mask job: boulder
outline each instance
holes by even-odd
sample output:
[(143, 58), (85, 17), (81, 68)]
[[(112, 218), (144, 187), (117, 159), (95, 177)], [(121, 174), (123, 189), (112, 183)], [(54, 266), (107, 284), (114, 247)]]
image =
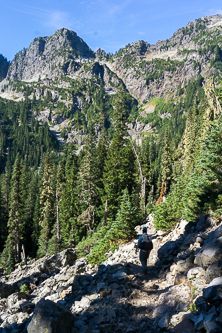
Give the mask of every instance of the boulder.
[(73, 315), (66, 309), (53, 302), (49, 300), (42, 299), (37, 305), (34, 311), (32, 319), (27, 328), (27, 333), (37, 333), (35, 332), (42, 333), (71, 333), (75, 323)]
[(77, 260), (75, 264), (75, 274), (79, 274), (84, 272), (86, 268), (87, 264), (86, 258), (81, 258)]
[(12, 294), (8, 297), (7, 302), (7, 306), (9, 310), (14, 306), (17, 302), (22, 300), (27, 301), (29, 298), (27, 294), (23, 292), (18, 292), (13, 294)]
[(214, 279), (218, 277), (222, 276), (222, 260), (219, 260), (215, 262), (208, 267), (206, 271), (205, 278), (206, 278), (206, 282), (209, 283)]
[(207, 242), (211, 242), (221, 237), (222, 235), (222, 226), (221, 224), (218, 228), (210, 233), (207, 239)]
[(168, 328), (170, 319), (170, 313), (166, 313), (160, 320), (158, 323), (158, 325), (161, 329)]
[(203, 296), (207, 302), (211, 303), (216, 300), (221, 300), (222, 298), (222, 277), (218, 277), (211, 281), (211, 282), (208, 287), (203, 289)]
[(203, 324), (206, 331), (206, 332), (213, 333), (221, 332), (221, 326), (219, 326), (216, 322), (216, 315), (212, 314), (207, 315), (204, 319), (204, 320)]
[(177, 274), (175, 277), (174, 281), (174, 285), (177, 285), (185, 283), (187, 280), (187, 279), (186, 275), (182, 274)]
[(170, 320), (170, 325), (174, 327), (178, 325), (178, 324), (182, 322), (182, 321), (188, 313), (189, 312), (179, 312), (179, 313), (172, 316)]
[(190, 267), (191, 269), (192, 263), (190, 263), (184, 260), (179, 260), (176, 265), (175, 269), (175, 273), (184, 273), (189, 270)]
[(192, 244), (195, 242), (195, 233), (194, 233), (187, 235), (187, 236), (184, 240), (180, 248), (182, 250), (187, 250), (190, 246)]
[(205, 245), (202, 248), (198, 253), (194, 261), (194, 263), (206, 269), (207, 267), (213, 263), (218, 260), (222, 260), (222, 249), (217, 245), (213, 242), (210, 242)]
[(173, 241), (169, 241), (163, 245), (158, 251), (158, 257), (160, 260), (162, 259), (166, 260), (171, 255), (175, 255), (177, 250), (179, 246), (178, 242)]
[(187, 273), (187, 277), (190, 281), (191, 278), (192, 280), (197, 278), (201, 278), (205, 277), (205, 270), (201, 267), (194, 267), (190, 269)]
[(85, 297), (83, 297), (79, 303), (78, 301), (78, 306), (84, 309), (88, 308), (90, 306), (90, 302), (91, 303), (89, 298)]
[(174, 327), (174, 332), (177, 333), (185, 332), (188, 333), (195, 333), (193, 322), (186, 318), (184, 318), (179, 324)]
[(14, 288), (13, 285), (0, 282), (0, 298), (6, 298), (14, 292)]
[(41, 263), (39, 268), (41, 272), (43, 272), (47, 274), (51, 274), (52, 272), (57, 270), (58, 268), (63, 267), (67, 265), (73, 265), (77, 258), (76, 250), (74, 249), (67, 249), (53, 256)]

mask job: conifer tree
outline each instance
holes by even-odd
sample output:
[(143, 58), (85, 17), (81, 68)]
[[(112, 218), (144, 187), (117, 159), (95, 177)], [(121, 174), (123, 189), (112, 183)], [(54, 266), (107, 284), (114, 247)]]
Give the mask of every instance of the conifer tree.
[(51, 231), (55, 221), (55, 199), (54, 176), (54, 168), (52, 159), (48, 150), (45, 157), (44, 166), (44, 170), (41, 190), (40, 195), (40, 225), (41, 229), (40, 233), (38, 253), (38, 257), (45, 255), (47, 251), (48, 242), (51, 235)]
[(127, 127), (127, 116), (129, 112), (127, 102), (127, 97), (122, 88), (117, 92), (115, 108), (113, 118), (115, 126), (115, 131), (113, 139), (105, 162), (105, 166), (104, 170), (103, 179), (105, 194), (103, 200), (104, 203), (107, 199), (107, 210), (108, 218), (112, 220), (114, 219), (120, 204), (120, 199), (124, 190), (127, 187), (131, 195), (133, 188), (135, 185), (135, 158), (132, 147), (131, 143), (128, 138)]
[(130, 199), (129, 193), (127, 189), (126, 188), (123, 192), (120, 202), (121, 202), (120, 207), (117, 213), (116, 218), (112, 223), (110, 228), (106, 235), (106, 239), (107, 238), (111, 241), (125, 241), (129, 239), (134, 236), (135, 236), (135, 233), (134, 228), (137, 222), (138, 222), (136, 218), (136, 211), (135, 207), (132, 206)]
[(84, 216), (88, 216), (85, 220), (86, 226), (89, 231), (91, 231), (96, 227), (95, 222), (95, 214), (97, 195), (97, 184), (98, 180), (96, 170), (96, 163), (95, 159), (96, 147), (95, 135), (92, 126), (89, 129), (89, 133), (86, 141), (85, 150), (85, 154), (81, 162), (78, 175), (78, 189), (81, 207), (81, 210)]
[(11, 182), (12, 186), (11, 185), (10, 200), (10, 207), (8, 225), (8, 237), (6, 243), (6, 247), (10, 253), (8, 253), (11, 259), (10, 265), (14, 259), (16, 262), (20, 262), (21, 244), (23, 228), (22, 213), (23, 205), (22, 201), (21, 182), (21, 173), (20, 158), (18, 153), (13, 169), (12, 178)]
[(75, 150), (71, 145), (67, 153), (66, 162), (64, 165), (65, 161), (60, 164), (58, 172), (59, 204), (60, 233), (60, 240), (61, 248), (66, 248), (70, 246), (74, 243), (76, 244), (79, 240), (79, 236), (81, 233), (80, 227), (77, 224), (77, 218), (79, 210), (78, 203), (79, 201), (77, 189), (77, 173), (78, 169), (77, 162), (77, 157), (75, 153)]
[(102, 132), (101, 136), (99, 138), (95, 153), (95, 168), (96, 176), (97, 182), (96, 180), (97, 193), (96, 202), (97, 210), (98, 220), (102, 220), (100, 219), (103, 218), (103, 224), (106, 224), (106, 202), (105, 204), (105, 208), (102, 202), (102, 198), (104, 195), (104, 191), (103, 176), (105, 164), (105, 162), (107, 155), (108, 148), (107, 141), (107, 137), (105, 129)]
[(171, 174), (172, 172), (171, 157), (171, 153), (169, 143), (169, 138), (168, 127), (167, 129), (164, 138), (164, 145), (162, 153), (161, 173), (162, 175), (162, 184), (164, 184), (164, 192), (165, 196), (168, 192), (170, 187)]

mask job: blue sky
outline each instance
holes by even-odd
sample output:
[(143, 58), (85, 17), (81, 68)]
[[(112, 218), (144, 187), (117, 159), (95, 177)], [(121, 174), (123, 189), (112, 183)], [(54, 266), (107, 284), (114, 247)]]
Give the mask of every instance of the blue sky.
[(188, 22), (204, 16), (216, 14), (222, 14), (222, 4), (221, 0), (188, 0), (184, 1), (172, 0), (52, 0), (38, 0), (34, 1), (22, 0), (0, 0), (0, 53), (11, 61), (15, 54), (24, 48), (27, 48), (35, 37), (52, 35), (57, 30), (63, 27), (73, 30), (94, 50), (100, 47), (107, 52), (114, 53), (127, 44), (140, 40), (144, 40), (152, 44), (156, 43), (157, 41), (169, 38), (178, 29), (186, 25)]

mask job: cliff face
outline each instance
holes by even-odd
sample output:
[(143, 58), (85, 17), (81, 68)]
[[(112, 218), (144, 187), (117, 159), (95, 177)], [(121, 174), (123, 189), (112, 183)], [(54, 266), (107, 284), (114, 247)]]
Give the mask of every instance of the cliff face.
[(189, 22), (187, 26), (178, 30), (169, 40), (159, 41), (154, 45), (150, 45), (142, 41), (128, 45), (114, 56), (109, 63), (109, 68), (117, 74), (123, 81), (127, 88), (136, 99), (140, 101), (147, 101), (154, 96), (162, 97), (169, 93), (175, 93), (179, 84), (196, 77), (200, 74), (204, 77), (211, 75), (215, 75), (217, 71), (213, 65), (211, 60), (215, 59), (215, 47), (222, 45), (222, 38), (221, 34), (222, 28), (222, 15), (216, 15), (199, 19), (193, 22)]
[[(214, 75), (218, 72), (213, 65), (212, 61), (215, 57), (215, 49), (216, 45), (221, 46), (222, 42), (222, 15), (216, 15), (199, 19), (193, 22), (189, 22), (187, 26), (178, 30), (170, 39), (158, 42), (153, 45), (140, 41), (132, 44), (128, 44), (125, 48), (120, 50), (116, 55), (109, 57), (100, 49), (94, 53), (86, 44), (75, 32), (64, 29), (57, 30), (51, 37), (41, 37), (37, 38), (31, 43), (29, 48), (22, 51), (16, 55), (9, 68), (7, 75), (7, 80), (12, 81), (16, 79), (20, 81), (37, 82), (39, 79), (44, 80), (52, 78), (57, 78), (60, 83), (62, 76), (70, 76), (75, 79), (89, 78), (96, 73), (89, 71), (89, 66), (81, 66), (85, 63), (90, 64), (92, 68), (97, 61), (102, 67), (106, 66), (122, 80), (130, 93), (139, 101), (147, 101), (154, 96), (164, 96), (169, 93), (175, 93), (178, 87), (179, 83), (184, 82), (199, 75), (206, 77), (210, 75)], [(1, 76), (1, 81), (5, 76)]]
[[(163, 97), (166, 101), (170, 98), (178, 99), (178, 90), (184, 87), (191, 80), (196, 78), (200, 75), (206, 78), (213, 75), (216, 83), (221, 79), (222, 63), (222, 15), (215, 15), (189, 22), (187, 26), (178, 30), (170, 39), (151, 45), (143, 41), (139, 41), (128, 45), (113, 56), (108, 55), (100, 48), (94, 53), (87, 45), (75, 32), (64, 29), (57, 30), (52, 36), (36, 38), (28, 48), (18, 53), (8, 68), (8, 63), (0, 60), (0, 97), (19, 101), (27, 97), (39, 105), (37, 112), (39, 120), (51, 123), (52, 129), (58, 137), (61, 130), (65, 131), (65, 140), (72, 141), (80, 145), (87, 132), (88, 119), (92, 116), (86, 113), (86, 108), (95, 114), (95, 119), (99, 129), (103, 115), (97, 116), (98, 112), (98, 95), (104, 94), (104, 101), (106, 105), (107, 119), (111, 124), (112, 103), (112, 95), (116, 93), (121, 82), (134, 99), (134, 104), (144, 104), (154, 97)], [(150, 131), (151, 126), (147, 125), (148, 129), (134, 117), (130, 125), (130, 130), (136, 135), (142, 131)], [(80, 121), (68, 120), (73, 118), (82, 120)], [(102, 84), (104, 90), (99, 92)]]
[(7, 75), (7, 80), (12, 80), (37, 81), (38, 79), (51, 78), (69, 72), (68, 68), (72, 63), (72, 73), (76, 70), (74, 60), (78, 58), (96, 58), (93, 52), (82, 39), (78, 37), (76, 33), (63, 28), (55, 32), (55, 34), (49, 37), (40, 37), (35, 39), (30, 45), (28, 49), (25, 49), (17, 54), (12, 62)]

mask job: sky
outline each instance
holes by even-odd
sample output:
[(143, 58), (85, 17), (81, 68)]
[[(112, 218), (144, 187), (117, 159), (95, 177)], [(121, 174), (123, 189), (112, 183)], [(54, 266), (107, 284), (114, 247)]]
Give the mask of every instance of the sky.
[(63, 27), (75, 31), (88, 45), (94, 51), (100, 48), (107, 52), (114, 53), (129, 43), (135, 42), (139, 40), (144, 40), (151, 44), (155, 44), (159, 40), (164, 40), (171, 37), (175, 31), (182, 27), (186, 26), (188, 22), (205, 16), (217, 14), (222, 14), (222, 4), (221, 0), (187, 0), (183, 1), (177, 0), (52, 0), (37, 0), (33, 1), (27, 0), (0, 0), (0, 53), (9, 60), (13, 60), (15, 54), (23, 49), (28, 47), (35, 37), (43, 37), (52, 35), (55, 31)]

